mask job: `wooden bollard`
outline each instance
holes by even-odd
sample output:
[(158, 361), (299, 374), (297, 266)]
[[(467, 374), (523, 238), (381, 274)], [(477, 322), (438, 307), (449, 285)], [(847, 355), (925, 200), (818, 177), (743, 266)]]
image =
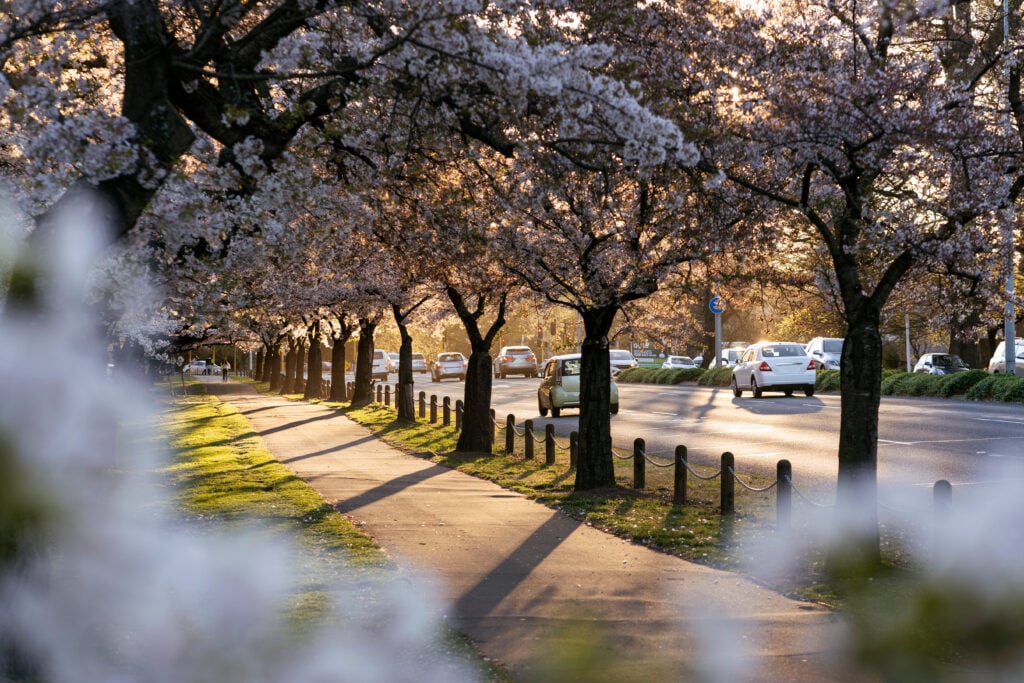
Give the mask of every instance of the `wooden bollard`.
[(524, 423), (524, 458), (527, 460), (534, 460), (534, 454), (533, 420), (527, 419)]
[(426, 418), (426, 394), (424, 390), (419, 393), (419, 418)]
[(678, 445), (675, 449), (674, 483), (673, 502), (679, 504), (686, 504), (687, 477), (687, 448), (683, 445)]
[(443, 399), (442, 412), (442, 422), (444, 426), (450, 426), (451, 422), (451, 410), (450, 397), (446, 395)]
[(515, 425), (515, 420), (514, 415), (510, 414), (506, 416), (505, 444), (505, 449), (506, 455), (512, 455), (514, 452), (514, 443), (515, 433), (514, 429)]
[(790, 528), (792, 515), (792, 466), (790, 461), (784, 459), (777, 462), (776, 486), (777, 512), (777, 531), (786, 531)]
[(493, 408), (489, 410), (490, 421), (489, 419), (490, 429), (490, 441), (493, 445), (495, 439), (496, 417), (496, 413)]
[(384, 405), (389, 408), (391, 404), (391, 390), (390, 385), (385, 385), (383, 389), (384, 399)]
[(721, 513), (724, 515), (732, 515), (735, 511), (735, 480), (733, 475), (734, 469), (734, 458), (733, 454), (729, 452), (724, 452), (721, 457), (720, 489), (721, 497)]
[(383, 396), (383, 384), (376, 384), (376, 402), (381, 404)]
[(634, 439), (633, 456), (633, 488), (637, 490), (642, 490), (645, 486), (645, 440), (641, 438)]
[(437, 413), (437, 408), (438, 408), (436, 395), (431, 395), (430, 400), (430, 415), (429, 420), (431, 424), (436, 424), (438, 418)]
[(574, 431), (570, 433), (570, 467), (576, 467), (578, 463), (579, 447), (579, 436), (578, 432)]
[(546, 464), (551, 465), (555, 464), (556, 458), (554, 432), (554, 425), (549, 423), (545, 425), (545, 460)]
[(455, 411), (456, 429), (460, 431), (462, 430), (463, 421), (464, 407), (463, 401), (460, 399), (456, 401), (455, 407)]

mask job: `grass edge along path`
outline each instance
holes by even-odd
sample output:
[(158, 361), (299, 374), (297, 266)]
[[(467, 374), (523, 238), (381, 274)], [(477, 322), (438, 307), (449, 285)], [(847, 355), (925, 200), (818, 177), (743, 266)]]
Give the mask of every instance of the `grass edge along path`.
[[(323, 570), (383, 577), (395, 568), (385, 551), (311, 487), (274, 458), (251, 428), (249, 421), (230, 404), (207, 395), (194, 395), (164, 403), (159, 420), (170, 446), (172, 461), (159, 472), (175, 489), (176, 512), (187, 524), (224, 526), (257, 524), (271, 534), (285, 537), (315, 560), (300, 567), (296, 594), (287, 609), (290, 622), (297, 635), (311, 630), (325, 615), (323, 586), (330, 582)], [(512, 679), (497, 664), (483, 656), (464, 635), (448, 629), (440, 636), (449, 654), (467, 663), (479, 673), (479, 680), (506, 683)]]

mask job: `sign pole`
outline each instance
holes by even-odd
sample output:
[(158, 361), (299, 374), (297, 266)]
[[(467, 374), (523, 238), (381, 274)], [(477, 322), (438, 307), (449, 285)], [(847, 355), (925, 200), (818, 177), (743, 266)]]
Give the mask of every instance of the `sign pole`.
[(722, 366), (722, 330), (721, 315), (725, 309), (725, 303), (723, 298), (717, 295), (709, 301), (709, 309), (715, 316), (715, 368)]

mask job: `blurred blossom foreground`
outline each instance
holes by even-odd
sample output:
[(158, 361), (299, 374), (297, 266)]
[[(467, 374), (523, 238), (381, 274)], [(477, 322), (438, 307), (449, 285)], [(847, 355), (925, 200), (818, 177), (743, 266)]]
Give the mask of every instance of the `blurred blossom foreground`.
[[(6, 299), (0, 325), (0, 583), (0, 680), (83, 681), (216, 681), (220, 683), (268, 681), (470, 681), (474, 675), (440, 644), (440, 610), (427, 591), (413, 587), (407, 578), (328, 588), (336, 613), (318, 631), (295, 633), (282, 608), (294, 586), (298, 551), (251, 532), (220, 533), (175, 522), (152, 477), (164, 455), (152, 446), (155, 420), (142, 387), (106, 377), (106, 344), (82, 294), (96, 277), (92, 264), (105, 242), (100, 226), (88, 223), (89, 207), (85, 207), (42, 248), (47, 258), (33, 261), (40, 289), (28, 312), (13, 313)], [(0, 280), (9, 283), (15, 256), (24, 249), (10, 224), (0, 227)], [(352, 606), (371, 604), (373, 612)]]

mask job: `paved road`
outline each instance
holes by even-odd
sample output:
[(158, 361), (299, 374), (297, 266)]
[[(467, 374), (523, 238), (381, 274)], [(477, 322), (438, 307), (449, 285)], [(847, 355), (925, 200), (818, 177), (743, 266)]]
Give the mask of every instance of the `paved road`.
[(816, 606), (788, 600), (736, 575), (693, 564), (621, 540), (494, 485), (390, 448), (362, 427), (324, 407), (257, 394), (248, 384), (209, 381), (210, 392), (237, 405), (274, 455), (364, 529), (406, 569), (427, 572), (436, 578), (436, 588), (449, 606), (448, 620), (475, 640), (484, 652), (529, 681), (548, 652), (565, 652), (580, 635), (567, 627), (582, 622), (595, 631), (586, 640), (595, 647), (592, 656), (607, 657), (608, 680), (696, 680), (699, 671), (714, 669), (709, 681), (850, 681), (850, 676), (834, 670), (835, 644), (842, 626), (834, 614)]
[[(615, 444), (628, 449), (637, 435), (646, 439), (648, 452), (670, 458), (676, 444), (686, 444), (691, 462), (716, 466), (723, 451), (736, 455), (737, 471), (773, 475), (776, 462), (784, 457), (793, 463), (796, 486), (822, 502), (832, 501), (836, 482), (840, 397), (834, 393), (790, 397), (766, 393), (766, 398), (733, 397), (731, 390), (689, 386), (619, 385), (621, 412), (611, 420)], [(990, 483), (1024, 479), (1024, 405), (949, 399), (884, 397), (880, 408), (879, 441), (880, 500), (891, 507), (923, 510), (930, 502), (933, 484), (940, 479), (949, 480), (960, 495), (983, 495)], [(577, 427), (578, 417), (573, 411), (559, 418), (539, 418), (536, 403), (536, 379), (513, 378), (494, 381), (492, 405), (500, 417), (511, 412), (520, 421), (532, 418), (538, 430), (548, 423), (556, 425), (556, 433), (564, 436)], [(465, 386), (459, 381), (432, 383), (418, 382), (415, 390), (460, 399)]]

